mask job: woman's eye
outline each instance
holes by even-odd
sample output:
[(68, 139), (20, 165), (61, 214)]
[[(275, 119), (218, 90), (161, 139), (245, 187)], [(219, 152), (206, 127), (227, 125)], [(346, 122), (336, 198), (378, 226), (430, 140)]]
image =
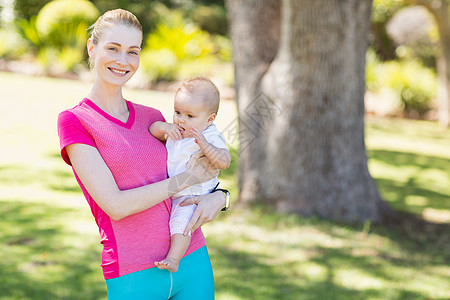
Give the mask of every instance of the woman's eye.
[(109, 47), (108, 50), (113, 51), (117, 51), (117, 48), (113, 47)]
[(136, 51), (130, 51), (129, 54), (133, 55), (137, 55), (140, 54)]

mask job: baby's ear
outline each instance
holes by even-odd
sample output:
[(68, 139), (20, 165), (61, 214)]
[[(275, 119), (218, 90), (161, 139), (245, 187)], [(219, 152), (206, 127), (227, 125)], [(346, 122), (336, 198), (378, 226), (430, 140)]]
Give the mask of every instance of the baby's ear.
[(209, 116), (208, 121), (208, 125), (211, 125), (214, 121), (216, 117), (216, 113), (213, 113)]

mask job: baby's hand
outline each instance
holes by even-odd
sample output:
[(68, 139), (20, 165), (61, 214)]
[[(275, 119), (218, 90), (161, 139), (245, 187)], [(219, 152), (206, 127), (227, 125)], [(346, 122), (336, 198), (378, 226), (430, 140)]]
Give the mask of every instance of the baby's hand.
[(195, 141), (199, 146), (202, 150), (203, 149), (209, 144), (204, 136), (198, 129), (192, 128), (191, 131), (192, 134), (195, 139)]
[(182, 139), (182, 137), (179, 126), (177, 124), (171, 123), (164, 123), (163, 128), (163, 130), (171, 139), (176, 140)]

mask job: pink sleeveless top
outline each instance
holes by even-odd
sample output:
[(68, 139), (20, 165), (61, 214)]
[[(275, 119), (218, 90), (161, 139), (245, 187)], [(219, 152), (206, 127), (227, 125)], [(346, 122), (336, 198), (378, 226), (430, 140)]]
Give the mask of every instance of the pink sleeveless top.
[[(167, 178), (166, 162), (167, 156), (165, 146), (148, 132), (149, 126), (156, 121), (164, 121), (162, 114), (157, 110), (127, 101), (129, 112), (129, 120), (125, 123), (107, 114), (86, 97), (80, 104), (71, 109), (62, 112), (58, 118), (58, 131), (62, 157), (67, 164), (71, 165), (70, 160), (65, 150), (66, 146), (77, 143), (89, 145), (97, 149), (111, 171), (120, 190), (131, 189), (160, 181)], [(155, 267), (154, 262), (164, 259), (170, 247), (170, 237), (169, 222), (171, 206), (170, 198), (146, 210), (127, 217), (118, 221), (113, 220), (100, 208), (89, 194), (74, 171), (75, 176), (88, 203), (99, 229), (103, 247), (102, 260), (103, 273), (106, 280), (145, 269)], [(186, 255), (207, 244), (200, 229), (192, 233), (192, 239)]]

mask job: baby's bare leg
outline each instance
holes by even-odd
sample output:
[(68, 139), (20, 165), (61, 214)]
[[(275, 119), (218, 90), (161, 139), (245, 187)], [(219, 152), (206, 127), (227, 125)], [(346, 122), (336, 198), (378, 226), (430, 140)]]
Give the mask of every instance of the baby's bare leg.
[(178, 266), (181, 259), (185, 254), (189, 245), (191, 238), (190, 236), (185, 236), (179, 233), (171, 235), (171, 246), (168, 254), (166, 258), (159, 262), (155, 262), (156, 266), (161, 269), (167, 269), (172, 272), (176, 272), (178, 270)]

